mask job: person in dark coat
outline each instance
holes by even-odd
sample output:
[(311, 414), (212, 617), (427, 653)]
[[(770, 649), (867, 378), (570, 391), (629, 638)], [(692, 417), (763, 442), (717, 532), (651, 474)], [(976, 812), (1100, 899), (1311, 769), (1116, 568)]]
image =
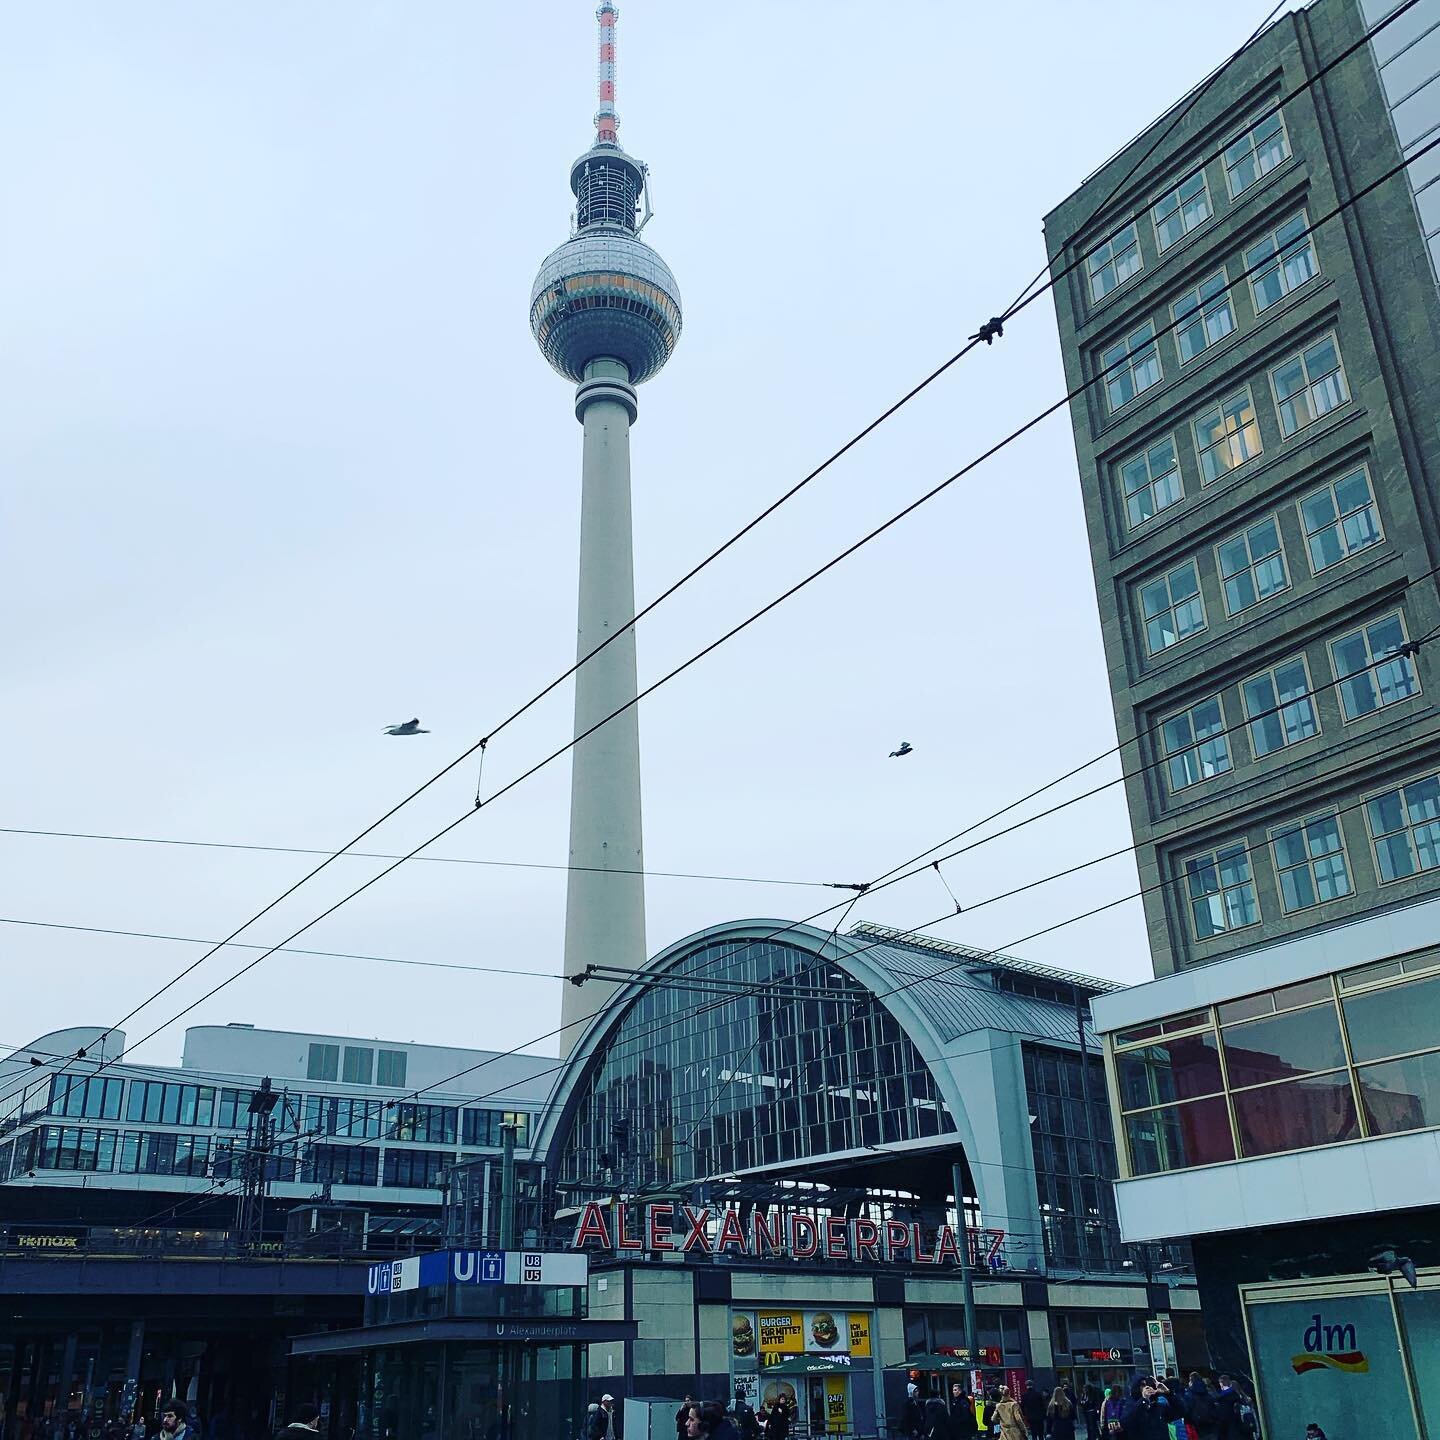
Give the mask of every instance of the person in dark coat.
[(1045, 1398), (1032, 1381), (1027, 1380), (1019, 1397), (1018, 1402), (1030, 1436), (1039, 1437), (1045, 1434), (1047, 1406)]
[(1129, 1400), (1122, 1415), (1121, 1426), (1125, 1440), (1170, 1440), (1168, 1405), (1163, 1404), (1161, 1395), (1152, 1378), (1142, 1378), (1132, 1382)]
[(721, 1403), (709, 1400), (701, 1406), (701, 1429), (705, 1440), (740, 1440), (739, 1432)]
[(910, 1381), (907, 1385), (907, 1396), (901, 1411), (900, 1420), (901, 1433), (907, 1437), (915, 1437), (921, 1435), (924, 1424), (924, 1413), (919, 1396), (919, 1386), (915, 1383)]
[(305, 1402), (296, 1406), (291, 1420), (288, 1426), (278, 1432), (276, 1440), (313, 1440), (318, 1433), (320, 1422), (320, 1410), (312, 1403)]
[(943, 1400), (937, 1397), (926, 1400), (923, 1411), (922, 1428), (923, 1440), (954, 1440), (954, 1433), (948, 1408)]
[(951, 1400), (950, 1404), (951, 1428), (956, 1440), (974, 1440), (980, 1433), (979, 1426), (972, 1397), (960, 1383), (954, 1383), (951, 1388)]
[(1051, 1440), (1076, 1440), (1076, 1407), (1063, 1387), (1057, 1386), (1046, 1408), (1045, 1417), (1045, 1435)]
[(677, 1411), (675, 1417), (677, 1440), (685, 1440), (686, 1430), (686, 1423), (690, 1410), (699, 1404), (691, 1394), (687, 1393), (681, 1406)]

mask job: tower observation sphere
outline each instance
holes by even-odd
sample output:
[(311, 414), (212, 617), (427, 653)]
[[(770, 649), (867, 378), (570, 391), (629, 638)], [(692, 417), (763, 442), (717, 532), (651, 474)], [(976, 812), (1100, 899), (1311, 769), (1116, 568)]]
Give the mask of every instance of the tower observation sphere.
[(544, 260), (531, 292), (530, 323), (536, 342), (552, 367), (576, 385), (574, 413), (583, 426), (577, 655), (563, 974), (576, 983), (563, 987), (561, 1049), (567, 1053), (616, 988), (615, 982), (591, 977), (591, 967), (636, 969), (647, 960), (645, 922), (630, 469), (630, 431), (638, 412), (635, 387), (659, 372), (675, 348), (682, 324), (678, 286), (668, 266), (639, 236), (650, 217), (647, 168), (619, 147), (615, 103), (615, 30), (618, 13), (613, 0), (600, 0), (597, 18), (598, 94), (595, 142), (569, 170), (576, 208), (571, 237)]

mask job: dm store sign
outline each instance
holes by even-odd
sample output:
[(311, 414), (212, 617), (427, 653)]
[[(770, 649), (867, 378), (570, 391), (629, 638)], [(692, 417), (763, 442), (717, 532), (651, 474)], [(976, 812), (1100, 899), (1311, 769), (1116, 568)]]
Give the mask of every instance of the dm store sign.
[(1250, 1304), (1246, 1310), (1256, 1359), (1259, 1397), (1271, 1429), (1284, 1426), (1287, 1417), (1299, 1417), (1302, 1424), (1315, 1422), (1330, 1436), (1362, 1436), (1369, 1440), (1413, 1440), (1415, 1430), (1389, 1298), (1384, 1293), (1341, 1297), (1330, 1296)]

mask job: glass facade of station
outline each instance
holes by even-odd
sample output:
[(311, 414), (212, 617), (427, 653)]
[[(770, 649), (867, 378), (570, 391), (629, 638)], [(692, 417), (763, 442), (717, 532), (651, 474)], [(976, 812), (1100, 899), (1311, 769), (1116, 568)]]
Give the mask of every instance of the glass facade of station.
[[(807, 951), (785, 943), (727, 940), (700, 947), (674, 967), (670, 984), (651, 987), (634, 1001), (606, 1045), (603, 1061), (583, 1089), (560, 1163), (562, 1183), (589, 1183), (600, 1177), (626, 1188), (673, 1183), (869, 1146), (911, 1140), (955, 1130), (928, 1067), (888, 1010), (850, 976)], [(724, 1005), (706, 1005), (702, 987), (710, 975), (767, 989), (727, 997)], [(691, 978), (700, 992), (677, 982)]]

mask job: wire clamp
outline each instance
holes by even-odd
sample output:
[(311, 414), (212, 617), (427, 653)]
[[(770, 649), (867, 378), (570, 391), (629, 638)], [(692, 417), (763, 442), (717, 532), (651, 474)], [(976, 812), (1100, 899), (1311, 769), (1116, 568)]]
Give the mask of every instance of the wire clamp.
[(982, 324), (978, 331), (968, 338), (972, 341), (983, 341), (988, 346), (993, 344), (994, 339), (1003, 337), (1003, 317), (993, 317), (988, 321)]

